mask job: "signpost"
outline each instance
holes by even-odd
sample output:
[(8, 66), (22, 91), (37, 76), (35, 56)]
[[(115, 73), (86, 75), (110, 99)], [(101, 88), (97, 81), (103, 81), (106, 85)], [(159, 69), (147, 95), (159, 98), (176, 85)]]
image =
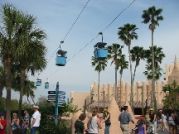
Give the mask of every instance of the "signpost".
[(67, 94), (63, 91), (59, 91), (59, 82), (57, 82), (56, 86), (56, 90), (54, 91), (48, 91), (48, 101), (55, 102), (55, 117), (56, 115), (55, 121), (56, 126), (58, 123), (58, 107), (65, 103), (65, 97), (66, 99), (65, 94)]

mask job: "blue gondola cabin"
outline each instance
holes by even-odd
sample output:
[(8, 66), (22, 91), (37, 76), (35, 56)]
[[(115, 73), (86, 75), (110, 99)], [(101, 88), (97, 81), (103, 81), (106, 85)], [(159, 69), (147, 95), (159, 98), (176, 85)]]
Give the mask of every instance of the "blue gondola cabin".
[(41, 79), (37, 79), (36, 84), (36, 86), (41, 86), (42, 80)]
[(56, 65), (59, 66), (65, 66), (66, 64), (66, 57), (67, 59), (66, 54), (67, 52), (60, 49), (60, 50), (57, 51), (56, 61)]
[(107, 43), (102, 42), (98, 42), (94, 47), (95, 48), (94, 53), (95, 58), (99, 59), (103, 59), (107, 58), (108, 52), (107, 48), (105, 47)]
[(49, 89), (49, 82), (45, 82), (45, 89)]

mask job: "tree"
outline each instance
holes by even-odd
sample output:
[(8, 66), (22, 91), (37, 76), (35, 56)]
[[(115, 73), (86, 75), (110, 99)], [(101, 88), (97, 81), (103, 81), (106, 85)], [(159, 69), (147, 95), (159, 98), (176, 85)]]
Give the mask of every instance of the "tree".
[(20, 91), (19, 108), (19, 112), (20, 112), (22, 107), (23, 93), (25, 88), (25, 82), (29, 69), (33, 69), (33, 72), (40, 71), (41, 71), (45, 68), (46, 64), (45, 54), (46, 52), (46, 48), (43, 43), (44, 38), (45, 40), (46, 34), (35, 25), (36, 24), (35, 19), (33, 16), (24, 14), (21, 12), (19, 19), (19, 23), (21, 24), (16, 34), (16, 38), (15, 43), (17, 47), (16, 51), (14, 52), (16, 53), (15, 58), (16, 64), (17, 62), (19, 67), (20, 81)]
[(137, 29), (136, 25), (127, 23), (127, 25), (126, 23), (123, 27), (119, 27), (119, 29), (118, 33), (119, 39), (121, 39), (128, 48), (129, 62), (130, 67), (131, 83), (131, 94), (130, 99), (132, 107), (133, 107), (133, 83), (132, 79), (133, 81), (132, 74), (132, 68), (131, 57), (130, 53), (131, 45), (131, 41), (138, 38), (138, 36), (136, 32), (136, 31), (138, 28)]
[(119, 68), (119, 65), (121, 64), (117, 64), (121, 58), (122, 54), (122, 48), (124, 47), (118, 44), (113, 44), (110, 46), (108, 46), (108, 59), (111, 59), (112, 60), (111, 63), (112, 64), (116, 65), (115, 66), (115, 86), (114, 91), (115, 89), (115, 96), (117, 102), (118, 96), (117, 81), (117, 72)]
[(3, 68), (4, 66), (5, 78), (6, 88), (7, 92), (6, 97), (6, 113), (7, 125), (7, 129), (10, 130), (10, 121), (11, 123), (10, 114), (10, 109), (11, 95), (12, 81), (12, 77), (13, 75), (11, 71), (12, 67), (12, 65), (14, 62), (15, 53), (14, 52), (16, 48), (15, 43), (14, 45), (15, 38), (14, 34), (15, 35), (19, 26), (17, 22), (18, 21), (18, 17), (20, 12), (14, 7), (10, 5), (6, 4), (2, 7), (2, 23), (1, 21), (2, 27), (0, 33), (0, 55), (2, 60)]
[[(149, 28), (151, 31), (151, 46), (153, 49), (154, 43), (154, 32), (156, 28), (156, 26), (159, 26), (159, 21), (163, 20), (163, 16), (161, 16), (162, 10), (163, 9), (156, 9), (155, 6), (151, 6), (153, 7), (150, 7), (146, 10), (144, 10), (142, 15), (143, 21), (144, 24), (148, 24), (149, 22)], [(153, 89), (152, 94), (152, 101), (150, 101), (155, 103), (152, 105), (155, 109), (156, 111), (157, 107), (156, 103), (155, 90), (155, 76), (153, 75), (155, 75), (154, 71), (155, 73), (154, 57), (154, 50), (152, 50), (152, 91)]]
[[(146, 60), (147, 64), (146, 65), (146, 71), (143, 73), (148, 77), (146, 78), (152, 80), (154, 75), (155, 80), (158, 80), (161, 76), (162, 75), (160, 65), (161, 64), (163, 59), (165, 56), (165, 54), (163, 52), (161, 47), (153, 46), (153, 48), (151, 47), (147, 50), (145, 50), (145, 54), (144, 56)], [(155, 71), (153, 76), (152, 63), (152, 56), (153, 54), (151, 53), (154, 53), (154, 63)]]
[(5, 76), (4, 72), (5, 74), (4, 69), (1, 65), (0, 67), (0, 98), (2, 98), (3, 94), (3, 90), (5, 86), (5, 79), (4, 78)]
[(99, 97), (100, 83), (100, 72), (104, 70), (105, 70), (105, 68), (107, 65), (107, 59), (106, 58), (104, 59), (98, 59), (93, 56), (92, 57), (92, 66), (94, 66), (96, 72), (97, 70), (98, 74), (98, 109), (99, 107)]
[(122, 98), (121, 100), (122, 96), (122, 87), (121, 89), (122, 83), (122, 78), (124, 69), (127, 69), (128, 67), (128, 61), (126, 61), (125, 55), (122, 55), (120, 60), (119, 60), (117, 64), (119, 64), (120, 68), (119, 72), (120, 74), (120, 105), (123, 105), (121, 104), (122, 102)]
[(172, 110), (178, 110), (179, 108), (179, 103), (177, 97), (178, 95), (179, 97), (179, 87), (176, 82), (177, 81), (173, 81), (173, 82), (172, 84), (168, 84), (163, 87), (163, 90), (166, 94), (164, 101), (163, 99), (164, 104), (164, 108)]
[(132, 80), (134, 84), (135, 77), (136, 71), (136, 70), (139, 65), (141, 60), (144, 59), (144, 51), (143, 47), (136, 46), (132, 48), (130, 52), (131, 54), (131, 59), (134, 63), (135, 61), (135, 64), (132, 78), (134, 79)]

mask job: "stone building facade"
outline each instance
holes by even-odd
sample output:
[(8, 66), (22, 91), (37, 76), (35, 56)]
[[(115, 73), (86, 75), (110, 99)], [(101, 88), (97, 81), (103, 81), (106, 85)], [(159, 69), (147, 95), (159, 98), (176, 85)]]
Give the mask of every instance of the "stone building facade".
[[(114, 85), (112, 84), (104, 84), (100, 85), (99, 94), (99, 103), (98, 100), (98, 85), (97, 83), (93, 83), (90, 88), (90, 92), (86, 94), (86, 97), (83, 96), (83, 101), (81, 98), (81, 101), (75, 101), (77, 98), (78, 100), (80, 95), (75, 95), (79, 97), (76, 97), (72, 95), (75, 103), (73, 104), (81, 106), (85, 104), (88, 107), (107, 107), (111, 100), (114, 96), (115, 91), (114, 90)], [(174, 63), (166, 66), (166, 68), (165, 79), (161, 81), (160, 80), (156, 81), (156, 87), (155, 94), (157, 102), (157, 104), (159, 108), (163, 106), (162, 100), (166, 94), (162, 91), (164, 86), (167, 84), (171, 84), (174, 80), (178, 83), (176, 84), (179, 85), (179, 59), (175, 58)], [(138, 108), (145, 107), (147, 101), (148, 104), (147, 105), (149, 106), (151, 102), (150, 103), (152, 92), (152, 82), (150, 81), (138, 81), (134, 83), (134, 94), (133, 98), (134, 102), (134, 107)], [(130, 101), (130, 85), (128, 82), (124, 81), (122, 81), (120, 85), (120, 82), (118, 82), (117, 88), (117, 92), (115, 93), (118, 93), (116, 100), (117, 100), (118, 105), (122, 105)], [(121, 104), (118, 103), (121, 102)], [(83, 104), (79, 104), (82, 103), (83, 103)], [(121, 97), (121, 101), (120, 99)]]

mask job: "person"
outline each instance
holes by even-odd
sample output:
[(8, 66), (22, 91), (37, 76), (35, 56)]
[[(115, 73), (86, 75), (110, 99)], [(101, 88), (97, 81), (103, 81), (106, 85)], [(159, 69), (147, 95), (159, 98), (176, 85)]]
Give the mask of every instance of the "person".
[(12, 132), (14, 134), (19, 134), (20, 132), (20, 120), (17, 114), (18, 113), (13, 113), (11, 124)]
[(104, 134), (109, 134), (110, 124), (111, 126), (110, 116), (110, 112), (109, 114), (107, 107), (105, 110), (104, 108), (103, 114), (104, 122), (105, 120), (105, 125)]
[(31, 134), (35, 134), (39, 127), (40, 126), (41, 114), (39, 111), (39, 107), (35, 105), (33, 106), (34, 112), (31, 119)]
[(88, 134), (98, 134), (98, 129), (102, 129), (102, 121), (98, 116), (97, 111), (94, 110), (92, 113), (92, 116), (90, 120), (89, 118), (88, 125)]
[(156, 133), (157, 126), (157, 122), (156, 115), (153, 108), (150, 108), (149, 113), (149, 117), (147, 129), (147, 133)]
[(7, 124), (5, 118), (4, 117), (4, 113), (0, 113), (0, 134), (5, 134), (6, 124)]
[(176, 134), (176, 124), (174, 120), (175, 120), (175, 114), (172, 112), (171, 112), (169, 117), (168, 120), (169, 128), (169, 132), (172, 134)]
[(123, 133), (124, 134), (129, 134), (129, 122), (132, 122), (134, 124), (133, 118), (132, 120), (130, 113), (129, 115), (128, 110), (128, 106), (124, 106), (123, 109), (125, 111), (121, 112), (121, 114), (119, 116), (120, 126)]
[(85, 130), (84, 122), (83, 121), (85, 120), (86, 116), (86, 114), (82, 113), (81, 115), (80, 113), (79, 120), (78, 118), (75, 122), (75, 134), (84, 134)]
[(141, 119), (139, 119), (136, 126), (137, 128), (137, 134), (146, 134), (146, 127), (144, 118), (141, 117)]
[(30, 117), (28, 112), (27, 111), (26, 109), (24, 112), (24, 116), (22, 122), (22, 134), (26, 134), (28, 129), (29, 129), (29, 123)]

